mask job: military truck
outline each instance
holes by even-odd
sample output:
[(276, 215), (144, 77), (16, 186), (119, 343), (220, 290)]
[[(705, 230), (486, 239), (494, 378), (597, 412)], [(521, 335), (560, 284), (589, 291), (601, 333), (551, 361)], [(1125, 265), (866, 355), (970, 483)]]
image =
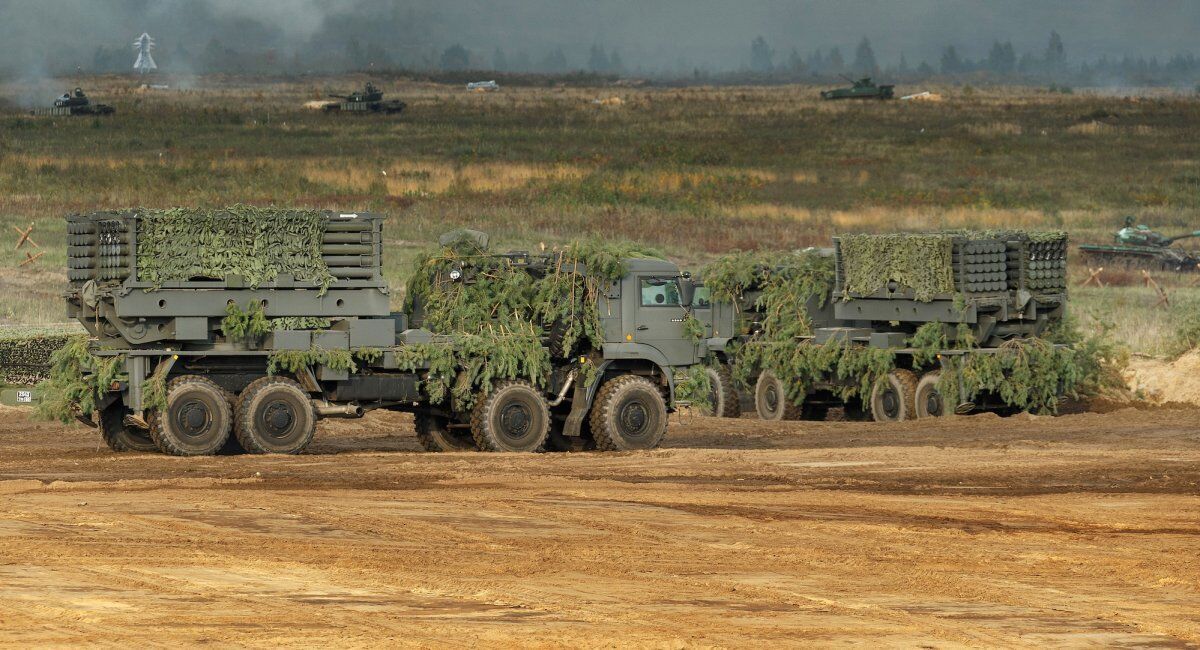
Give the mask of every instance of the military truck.
[[(541, 323), (527, 312), (519, 316), (538, 327), (542, 345), (551, 356), (553, 368), (547, 390), (552, 397), (550, 449), (629, 449), (637, 431), (658, 438), (666, 426), (666, 415), (677, 403), (677, 380), (708, 355), (703, 342), (684, 333), (684, 325), (695, 289), (690, 277), (669, 260), (629, 256), (619, 261), (624, 273), (618, 278), (603, 277), (595, 286), (594, 308), (602, 334), (599, 342), (584, 336), (568, 338), (562, 317)], [(504, 283), (505, 273), (522, 273), (535, 281), (577, 273), (580, 278), (594, 276), (586, 264), (566, 253), (487, 252), (485, 239), (478, 239), (483, 243), (468, 255), (451, 255), (452, 264), (438, 266), (430, 284), (432, 293), (443, 293), (490, 279)], [(409, 310), (410, 326), (433, 327), (426, 311), (427, 296), (415, 296)], [(469, 440), (455, 441), (423, 437), (422, 444), (432, 451), (472, 445)], [(511, 301), (500, 300), (505, 308), (527, 309), (527, 305), (513, 306)], [(489, 310), (503, 306), (479, 304), (478, 308)], [(584, 314), (571, 314), (569, 318), (582, 321)], [(623, 402), (625, 394), (642, 397)], [(586, 404), (598, 404), (588, 413)], [(597, 379), (582, 381), (588, 375)]]
[(76, 87), (73, 91), (67, 92), (55, 99), (51, 108), (32, 111), (36, 115), (67, 116), (90, 116), (109, 115), (115, 112), (115, 108), (109, 105), (92, 103), (85, 94), (81, 87)]
[[(240, 216), (230, 212), (168, 214), (168, 219), (154, 211), (103, 212), (68, 216), (68, 314), (88, 328), (93, 356), (117, 364), (92, 407), (79, 413), (80, 420), (96, 428), (113, 451), (153, 451), (185, 456), (214, 454), (229, 446), (253, 453), (299, 453), (309, 446), (320, 418), (357, 418), (374, 408), (415, 413), (417, 435), (429, 450), (539, 451), (550, 446), (589, 442), (604, 450), (650, 449), (659, 445), (675, 402), (675, 375), (703, 358), (702, 346), (684, 338), (681, 324), (693, 287), (672, 263), (660, 260), (627, 260), (627, 272), (595, 297), (603, 322), (603, 346), (555, 356), (546, 381), (510, 373), (475, 389), (474, 402), (468, 409), (430, 395), (441, 350), (455, 350), (456, 338), (409, 326), (408, 314), (390, 311), (390, 291), (381, 274), (383, 216), (371, 213), (325, 213)], [(316, 250), (320, 273), (312, 274), (295, 264), (285, 273), (260, 263), (282, 249), (279, 259), (290, 263)], [(259, 320), (259, 335), (238, 335), (235, 323)], [(544, 269), (548, 259), (514, 256), (514, 262)], [(210, 242), (211, 248), (190, 246), (193, 238)], [(223, 269), (240, 263), (237, 273)]]
[(1200, 257), (1190, 251), (1170, 247), (1177, 241), (1200, 236), (1200, 230), (1173, 236), (1167, 236), (1157, 232), (1142, 224), (1137, 224), (1134, 216), (1126, 216), (1123, 228), (1115, 233), (1113, 244), (1083, 244), (1078, 247), (1086, 263), (1129, 268), (1181, 272), (1194, 272), (1200, 269)]
[(324, 110), (328, 112), (372, 113), (396, 114), (403, 111), (407, 106), (405, 102), (398, 100), (384, 100), (382, 91), (371, 82), (367, 82), (364, 90), (356, 90), (348, 94), (330, 94), (331, 98), (342, 100), (338, 102), (331, 102), (325, 105)]
[(870, 76), (857, 79), (852, 79), (843, 75), (838, 75), (851, 82), (852, 86), (822, 91), (820, 93), (821, 98), (825, 100), (860, 99), (874, 99), (885, 100), (894, 98), (894, 85), (876, 85)]
[[(764, 301), (764, 290), (789, 269), (760, 267), (738, 290), (733, 300), (716, 299), (700, 277), (694, 305), (695, 316), (705, 324), (712, 386), (710, 400), (715, 414), (734, 418), (744, 410), (753, 410), (764, 420), (824, 419), (832, 408), (841, 408), (847, 418), (893, 421), (983, 410), (1012, 411), (1013, 405), (994, 389), (972, 395), (962, 386), (962, 369), (981, 355), (995, 355), (1012, 349), (1007, 346), (1047, 334), (1064, 316), (1066, 305), (1066, 236), (1057, 234), (1036, 238), (1020, 233), (995, 233), (987, 236), (947, 235), (946, 240), (947, 283), (928, 294), (891, 277), (879, 262), (890, 246), (904, 248), (903, 235), (879, 237), (873, 250), (859, 246), (856, 256), (847, 255), (847, 237), (835, 238), (832, 249), (813, 249), (796, 255), (815, 270), (830, 264), (828, 275), (811, 275), (824, 286), (792, 302)], [(756, 345), (772, 344), (762, 336), (770, 319), (807, 321), (807, 334), (774, 343), (784, 346), (786, 354), (832, 346), (852, 352), (875, 350), (885, 353), (870, 361), (890, 364), (890, 370), (859, 391), (867, 364), (846, 364), (807, 378), (797, 396), (795, 378), (758, 364), (741, 370), (743, 384), (734, 381), (735, 372)], [(865, 292), (857, 279), (863, 275), (856, 265), (873, 266), (869, 271), (883, 276)], [(953, 377), (962, 400), (946, 403), (943, 376)], [(937, 265), (936, 259), (918, 257), (910, 269)]]

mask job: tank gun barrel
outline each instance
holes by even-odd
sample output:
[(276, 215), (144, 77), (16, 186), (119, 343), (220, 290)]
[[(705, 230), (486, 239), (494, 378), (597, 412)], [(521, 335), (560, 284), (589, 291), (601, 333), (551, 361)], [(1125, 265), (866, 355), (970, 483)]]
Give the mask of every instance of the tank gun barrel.
[(1193, 237), (1200, 237), (1200, 229), (1192, 232), (1179, 235), (1172, 237), (1166, 239), (1166, 244), (1169, 245), (1177, 241)]

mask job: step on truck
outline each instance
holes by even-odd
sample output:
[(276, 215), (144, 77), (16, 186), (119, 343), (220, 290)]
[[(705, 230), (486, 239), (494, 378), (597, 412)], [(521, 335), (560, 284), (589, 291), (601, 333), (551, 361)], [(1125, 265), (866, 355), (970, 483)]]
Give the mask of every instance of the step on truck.
[[(68, 313), (89, 331), (89, 351), (98, 360), (115, 360), (117, 371), (86, 410), (77, 406), (78, 419), (99, 429), (106, 444), (115, 451), (155, 451), (187, 456), (233, 451), (256, 453), (299, 453), (309, 445), (321, 418), (357, 418), (374, 408), (414, 413), (417, 435), (429, 450), (538, 451), (549, 448), (650, 449), (659, 445), (675, 405), (675, 376), (704, 358), (703, 344), (684, 337), (681, 323), (692, 292), (692, 284), (670, 261), (629, 259), (626, 273), (596, 297), (603, 319), (604, 345), (555, 356), (547, 380), (512, 375), (477, 388), (471, 409), (457, 409), (447, 397), (434, 402), (427, 391), (436, 347), (454, 348), (456, 337), (409, 326), (409, 315), (390, 311), (391, 291), (382, 277), (383, 216), (370, 213), (318, 212), (316, 233), (285, 225), (252, 227), (299, 232), (283, 241), (293, 259), (317, 250), (321, 278), (247, 263), (242, 273), (212, 270), (271, 255), (253, 238), (225, 237), (245, 210), (205, 214), (202, 227), (181, 220), (166, 230), (150, 211), (103, 212), (68, 216)], [(178, 244), (179, 230), (224, 246), (220, 251)], [(163, 268), (191, 270), (168, 277)]]
[[(841, 409), (847, 419), (901, 420), (988, 409), (1003, 413), (1020, 410), (1025, 394), (994, 381), (986, 390), (970, 391), (963, 383), (962, 369), (982, 355), (1008, 354), (1018, 344), (1043, 340), (1064, 318), (1067, 303), (1066, 266), (1067, 241), (1065, 233), (1030, 235), (1018, 232), (935, 236), (945, 247), (945, 284), (927, 295), (887, 274), (888, 247), (906, 245), (901, 235), (879, 236), (874, 254), (847, 255), (846, 238), (835, 238), (831, 249), (813, 249), (780, 257), (803, 260), (810, 277), (820, 277), (821, 288), (790, 302), (765, 303), (763, 294), (794, 269), (760, 265), (732, 296), (714, 297), (703, 276), (697, 280), (694, 314), (705, 325), (711, 385), (710, 401), (716, 415), (734, 417), (751, 410), (764, 420), (825, 419), (831, 409)], [(876, 350), (891, 356), (891, 369), (860, 390), (865, 370), (831, 371), (801, 378), (745, 360), (755, 345), (783, 345), (789, 355), (805, 346), (836, 346), (853, 351)], [(809, 321), (806, 334), (784, 342), (770, 340), (768, 309), (780, 310), (789, 318)], [(870, 264), (881, 280), (866, 287), (854, 284), (861, 264)], [(922, 331), (937, 347), (913, 346)], [(922, 257), (911, 268), (936, 265), (940, 261)], [(953, 378), (955, 391), (948, 390), (942, 376)], [(828, 264), (826, 275), (812, 272)], [(948, 404), (947, 391), (959, 397)], [(1045, 344), (1058, 351), (1066, 346)]]

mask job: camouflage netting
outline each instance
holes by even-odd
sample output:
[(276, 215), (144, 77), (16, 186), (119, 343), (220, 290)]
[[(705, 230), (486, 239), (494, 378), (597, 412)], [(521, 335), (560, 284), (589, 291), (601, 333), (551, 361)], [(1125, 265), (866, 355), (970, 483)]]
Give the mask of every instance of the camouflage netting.
[(65, 345), (52, 353), (50, 377), (38, 385), (42, 392), (42, 398), (38, 405), (37, 412), (40, 417), (70, 423), (76, 415), (89, 416), (95, 409), (98, 401), (108, 389), (111, 382), (122, 377), (124, 359), (120, 356), (100, 357), (92, 354), (89, 340), (84, 334), (69, 338)]
[(327, 288), (335, 280), (322, 258), (322, 240), (328, 217), (320, 211), (268, 208), (237, 205), (217, 210), (175, 208), (162, 210), (134, 209), (140, 219), (137, 253), (138, 280), (156, 285), (167, 282), (200, 279), (224, 279), (233, 275), (240, 275), (250, 287), (256, 287), (282, 274), (290, 274), (300, 281)]
[[(426, 386), (431, 394), (452, 394), (459, 409), (470, 405), (473, 386), (486, 394), (492, 380), (523, 377), (542, 384), (549, 374), (551, 355), (567, 358), (584, 346), (599, 347), (604, 339), (597, 305), (604, 286), (624, 276), (623, 259), (635, 257), (662, 257), (661, 253), (631, 243), (581, 239), (547, 255), (550, 261), (544, 273), (532, 273), (507, 257), (488, 253), (477, 234), (464, 230), (460, 236), (442, 238), (442, 247), (419, 257), (407, 286), (405, 311), (415, 316), (420, 312), (421, 326), (439, 334), (452, 335), (453, 343), (432, 344), (440, 347), (415, 350), (438, 361), (428, 376), (437, 386)], [(462, 272), (465, 281), (450, 280), (451, 270)]]
[(64, 333), (33, 330), (21, 331), (20, 330), (0, 331), (0, 384), (33, 385), (50, 377), (51, 357), (54, 352), (67, 344), (73, 335)]
[[(874, 349), (837, 340), (821, 345), (803, 337), (813, 334), (805, 304), (814, 297), (820, 304), (831, 298), (834, 271), (831, 260), (811, 252), (755, 252), (731, 254), (718, 259), (704, 269), (703, 278), (715, 301), (726, 301), (757, 312), (760, 330), (730, 350), (734, 379), (750, 390), (749, 378), (767, 369), (786, 382), (789, 400), (801, 406), (809, 389), (819, 382), (830, 379), (841, 380), (841, 399), (868, 396), (875, 382), (897, 366), (894, 350)], [(996, 353), (956, 356), (939, 384), (949, 402), (970, 400), (985, 392), (997, 395), (1004, 403), (1032, 411), (1054, 412), (1060, 394), (1086, 397), (1120, 382), (1118, 353), (1100, 337), (1082, 337), (1073, 326), (1063, 323), (1046, 338), (1033, 338), (1006, 342)], [(948, 253), (953, 233), (921, 238), (912, 235), (851, 237), (852, 255), (865, 255), (871, 250), (882, 262), (869, 265), (881, 278), (895, 256), (885, 250), (890, 243), (931, 260)], [(952, 343), (942, 323), (927, 323), (915, 331), (907, 344), (917, 350), (913, 359), (927, 367), (936, 365), (938, 352), (954, 348), (972, 350), (976, 345), (967, 326), (960, 327)], [(896, 264), (891, 268), (904, 270), (898, 277), (918, 278), (914, 265)], [(926, 284), (927, 289), (937, 288), (929, 276), (924, 276)], [(744, 301), (753, 291), (759, 291), (751, 305)], [(1062, 238), (1060, 233), (1050, 233), (1047, 240)], [(1053, 343), (1070, 343), (1070, 348), (1056, 347)], [(1030, 235), (1008, 233), (997, 238)], [(974, 233), (969, 238), (984, 238)]]
[(954, 292), (954, 278), (952, 265), (954, 233), (931, 233), (925, 234), (842, 235), (839, 239), (844, 278), (844, 297), (870, 295), (894, 282), (904, 289), (912, 289), (917, 300), (929, 301), (937, 294)]

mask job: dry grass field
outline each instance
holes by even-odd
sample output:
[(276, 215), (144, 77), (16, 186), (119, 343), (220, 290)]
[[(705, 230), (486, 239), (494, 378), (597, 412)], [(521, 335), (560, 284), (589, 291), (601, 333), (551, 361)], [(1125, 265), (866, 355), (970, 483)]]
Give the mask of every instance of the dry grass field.
[[(171, 90), (140, 89), (130, 77), (102, 77), (1, 85), (0, 146), (0, 230), (34, 223), (46, 255), (17, 270), (24, 253), (0, 246), (0, 323), (41, 323), (59, 320), (58, 294), (64, 260), (61, 216), (67, 212), (138, 206), (276, 204), (388, 213), (388, 278), (399, 287), (414, 251), (447, 229), (462, 225), (486, 229), (501, 246), (552, 244), (590, 233), (656, 244), (693, 267), (729, 248), (824, 246), (838, 232), (1007, 227), (1068, 229), (1076, 241), (1106, 241), (1125, 213), (1173, 233), (1200, 225), (1200, 159), (1194, 147), (1200, 103), (1193, 97), (1165, 95), (1127, 97), (1081, 91), (1068, 95), (1032, 88), (932, 88), (942, 101), (821, 103), (813, 87), (655, 88), (512, 87), (480, 95), (456, 86), (384, 80), (384, 89), (410, 105), (400, 116), (325, 115), (302, 106), (326, 92), (361, 85), (363, 77), (273, 80), (215, 77), (166, 80)], [(1136, 288), (1076, 294), (1077, 311), (1088, 324), (1110, 321), (1116, 333), (1152, 355), (1165, 349), (1180, 313), (1194, 311), (1189, 279), (1164, 278), (1181, 309), (1136, 314), (1155, 302), (1151, 291)], [(30, 117), (16, 99), (50, 98), (77, 83), (118, 112), (103, 119)]]
[[(463, 225), (486, 229), (501, 246), (528, 247), (589, 234), (635, 239), (659, 246), (690, 267), (731, 248), (824, 246), (838, 232), (1009, 227), (1068, 229), (1076, 242), (1106, 242), (1125, 213), (1170, 233), (1190, 231), (1200, 223), (1200, 159), (1194, 149), (1200, 104), (1194, 97), (1145, 92), (1130, 97), (1083, 91), (1068, 95), (1032, 88), (933, 88), (941, 101), (830, 103), (816, 99), (816, 88), (795, 86), (739, 88), (518, 87), (480, 95), (456, 86), (391, 81), (383, 87), (410, 104), (400, 117), (327, 115), (302, 108), (306, 101), (365, 82), (359, 77), (276, 80), (233, 78), (166, 79), (172, 90), (141, 89), (128, 77), (101, 77), (0, 87), (0, 232), (34, 223), (44, 256), (21, 268), (26, 252), (0, 245), (0, 324), (36, 324), (60, 321), (64, 258), (62, 214), (130, 206), (223, 205), (238, 202), (379, 211), (389, 214), (387, 272), (398, 301), (413, 252), (447, 229)], [(1171, 310), (1156, 309), (1157, 296), (1133, 274), (1105, 271), (1118, 288), (1078, 289), (1074, 296), (1075, 313), (1090, 328), (1105, 327), (1136, 351), (1157, 356), (1169, 351), (1180, 324), (1200, 314), (1200, 297), (1189, 278), (1159, 277), (1172, 294)], [(104, 119), (30, 117), (16, 99), (51, 98), (76, 82), (119, 111)], [(1087, 273), (1078, 263), (1072, 274), (1078, 283)]]

